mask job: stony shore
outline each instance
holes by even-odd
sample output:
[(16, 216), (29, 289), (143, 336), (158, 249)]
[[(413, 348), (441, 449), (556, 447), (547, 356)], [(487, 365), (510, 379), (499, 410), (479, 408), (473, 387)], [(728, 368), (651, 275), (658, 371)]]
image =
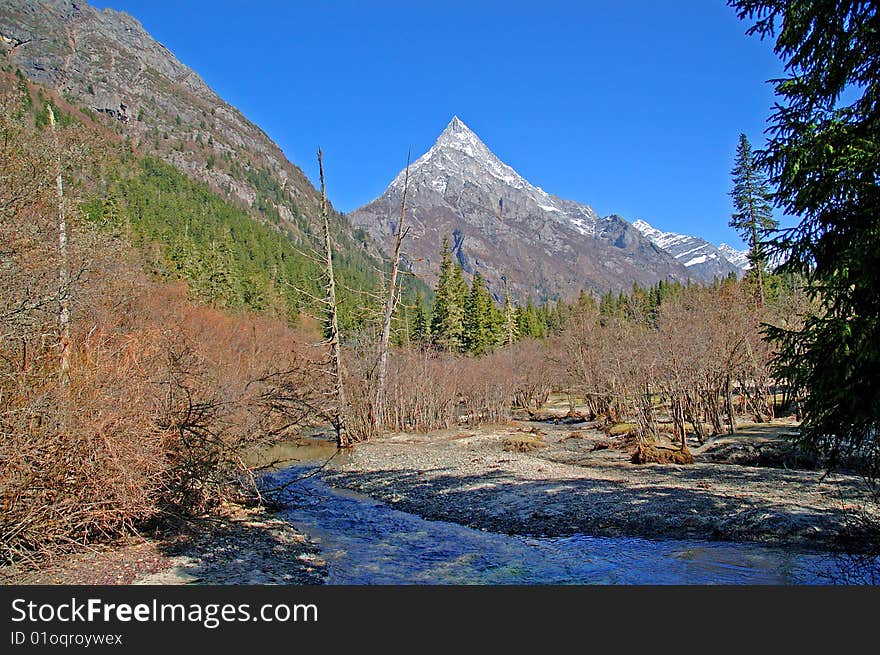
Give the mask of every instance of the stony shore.
[(132, 537), (124, 541), (95, 546), (57, 557), (38, 570), (20, 571), (8, 568), (0, 569), (0, 584), (158, 584), (254, 584), (322, 584), (325, 577), (324, 565), (310, 541), (289, 524), (264, 509), (228, 505), (216, 516), (182, 524), (162, 535)]
[[(561, 536), (578, 532), (599, 536), (627, 536), (748, 541), (823, 550), (836, 547), (842, 527), (852, 530), (860, 513), (879, 519), (876, 504), (870, 504), (865, 485), (858, 477), (838, 474), (823, 476), (823, 471), (785, 468), (787, 459), (767, 455), (787, 443), (784, 437), (791, 424), (757, 425), (693, 448), (694, 465), (654, 464), (632, 465), (628, 448), (588, 425), (516, 422), (507, 425), (437, 432), (426, 435), (392, 434), (358, 446), (324, 478), (333, 485), (357, 490), (424, 518), (455, 522), (479, 529), (512, 534)], [(510, 439), (542, 442), (531, 452), (511, 452)], [(764, 460), (776, 460), (776, 466), (745, 465)]]

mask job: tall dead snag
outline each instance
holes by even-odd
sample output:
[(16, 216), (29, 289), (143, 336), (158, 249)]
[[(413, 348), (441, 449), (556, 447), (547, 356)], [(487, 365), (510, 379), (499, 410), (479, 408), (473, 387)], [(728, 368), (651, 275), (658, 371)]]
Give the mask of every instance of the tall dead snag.
[(346, 426), (346, 401), (343, 380), (343, 368), (341, 358), (341, 351), (335, 283), (332, 254), (332, 244), (329, 223), (322, 155), (322, 151), (319, 148), (317, 154), (319, 167), (321, 194), (321, 213), (323, 225), (325, 252), (325, 274), (327, 279), (326, 288), (327, 295), (326, 299), (328, 316), (331, 375), (335, 400), (335, 406), (333, 410), (333, 422), (339, 448), (351, 447), (351, 443)]
[(70, 356), (70, 327), (69, 290), (70, 275), (68, 269), (68, 238), (64, 208), (64, 194), (63, 189), (61, 152), (57, 136), (55, 116), (51, 103), (47, 104), (50, 127), (52, 131), (57, 165), (56, 184), (58, 200), (58, 231), (59, 253), (59, 326), (61, 351), (60, 355), (59, 382), (63, 387), (69, 383)]
[(380, 342), (376, 395), (373, 407), (372, 425), (374, 432), (378, 432), (381, 424), (384, 410), (384, 397), (387, 373), (387, 362), (390, 338), (390, 331), (393, 312), (397, 301), (396, 288), (402, 242), (408, 232), (404, 228), (408, 182), (411, 154), (411, 149), (408, 153), (399, 219), (396, 234), (396, 238), (389, 284), (386, 300), (382, 335)]
[(516, 315), (514, 307), (511, 300), (507, 276), (502, 276), (504, 287), (504, 310), (506, 331), (505, 342), (506, 346), (511, 346), (515, 343), (517, 336)]

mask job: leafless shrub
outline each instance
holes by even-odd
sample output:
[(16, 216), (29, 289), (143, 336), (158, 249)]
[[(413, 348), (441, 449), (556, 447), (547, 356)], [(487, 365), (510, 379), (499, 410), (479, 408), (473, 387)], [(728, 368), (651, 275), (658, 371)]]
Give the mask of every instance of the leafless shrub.
[(634, 423), (639, 440), (639, 461), (672, 461), (661, 449), (661, 435), (671, 428), (673, 439), (680, 444), (682, 462), (689, 459), (687, 440), (692, 433), (701, 444), (709, 435), (734, 431), (738, 409), (760, 422), (772, 416), (769, 368), (770, 350), (761, 333), (762, 318), (736, 282), (727, 282), (709, 287), (689, 287), (663, 303), (655, 322), (635, 319), (623, 320), (601, 316), (595, 310), (585, 309), (576, 314), (555, 343), (550, 357), (557, 367), (559, 379), (565, 380), (574, 394), (584, 398), (589, 413), (612, 424), (627, 422)]

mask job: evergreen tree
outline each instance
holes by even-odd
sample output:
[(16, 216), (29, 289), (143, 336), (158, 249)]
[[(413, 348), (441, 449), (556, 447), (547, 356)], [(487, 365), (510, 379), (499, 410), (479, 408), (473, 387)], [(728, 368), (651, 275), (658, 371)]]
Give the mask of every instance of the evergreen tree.
[(745, 134), (740, 134), (740, 139), (736, 151), (735, 165), (732, 172), (734, 186), (731, 194), (735, 210), (730, 221), (730, 226), (737, 230), (749, 247), (748, 258), (752, 266), (751, 274), (755, 276), (759, 306), (764, 306), (764, 282), (766, 263), (766, 257), (763, 244), (771, 232), (778, 228), (778, 222), (773, 218), (771, 202), (772, 196), (766, 176), (756, 162), (751, 146)]
[(577, 303), (579, 309), (594, 312), (598, 311), (598, 307), (595, 298), (592, 294), (588, 294), (584, 289), (581, 289)]
[(493, 348), (502, 346), (507, 343), (507, 319), (504, 309), (496, 305), (493, 300), (490, 304), (489, 326), (490, 336)]
[(555, 304), (548, 314), (547, 329), (549, 334), (560, 334), (568, 318), (569, 309), (563, 300), (559, 299)]
[(441, 262), (439, 279), (437, 284), (430, 331), (433, 343), (441, 348), (453, 351), (460, 351), (463, 346), (463, 337), (464, 301), (467, 289), (460, 266), (453, 265), (448, 238), (444, 238), (441, 251)]
[(465, 350), (471, 353), (479, 355), (484, 354), (492, 348), (491, 322), (491, 308), (492, 302), (487, 290), (485, 281), (478, 271), (473, 276), (472, 285), (465, 304), (463, 343)]
[(599, 305), (599, 311), (601, 316), (608, 318), (613, 318), (619, 316), (620, 305), (619, 298), (615, 295), (613, 291), (608, 291), (602, 295)]
[(537, 338), (544, 338), (546, 335), (546, 323), (542, 320), (541, 316), (530, 297), (525, 308), (517, 307), (517, 328), (519, 333), (522, 337)]
[(416, 297), (415, 308), (415, 313), (411, 323), (411, 328), (410, 339), (413, 344), (420, 346), (426, 344), (429, 336), (426, 316), (423, 304), (422, 292), (418, 292)]
[(782, 232), (771, 244), (786, 261), (781, 270), (806, 280), (806, 290), (821, 309), (805, 319), (801, 327), (767, 329), (780, 348), (774, 367), (778, 379), (785, 379), (804, 402), (800, 444), (830, 457), (833, 465), (839, 457), (853, 456), (861, 460), (870, 479), (880, 480), (880, 332), (880, 148), (880, 50), (878, 6), (873, 2), (784, 2), (780, 0), (730, 0), (741, 19), (756, 20), (748, 32), (775, 39), (775, 52), (782, 58), (789, 76), (776, 82), (777, 106), (771, 118), (771, 139), (762, 160), (777, 191), (773, 198), (787, 214), (801, 217), (798, 226)]

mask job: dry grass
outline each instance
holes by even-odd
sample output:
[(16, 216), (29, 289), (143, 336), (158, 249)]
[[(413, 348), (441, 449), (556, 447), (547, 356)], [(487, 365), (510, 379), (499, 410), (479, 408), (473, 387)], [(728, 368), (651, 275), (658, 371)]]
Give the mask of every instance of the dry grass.
[(534, 451), (538, 449), (547, 447), (547, 443), (541, 438), (537, 436), (527, 435), (506, 437), (502, 443), (502, 449), (507, 452), (517, 452), (526, 453)]
[(631, 461), (636, 464), (660, 463), (663, 464), (693, 464), (694, 460), (690, 452), (649, 445), (640, 444), (633, 453)]

